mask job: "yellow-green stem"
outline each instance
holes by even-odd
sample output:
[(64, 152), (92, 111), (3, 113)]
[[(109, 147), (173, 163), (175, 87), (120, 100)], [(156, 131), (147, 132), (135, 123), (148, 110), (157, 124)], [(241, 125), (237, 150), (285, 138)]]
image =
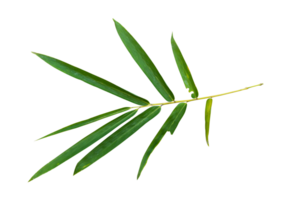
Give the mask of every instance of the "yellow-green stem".
[(199, 98), (184, 100), (175, 101), (169, 102), (159, 103), (151, 104), (144, 106), (140, 106), (130, 107), (133, 108), (142, 108), (154, 106), (160, 106), (172, 104), (179, 103), (185, 103), (194, 101), (199, 100), (205, 99), (212, 98), (225, 95), (238, 92), (249, 89), (249, 88), (258, 87), (256, 86), (261, 86), (264, 84), (262, 83), (257, 85), (252, 86), (237, 90), (225, 93), (209, 96)]

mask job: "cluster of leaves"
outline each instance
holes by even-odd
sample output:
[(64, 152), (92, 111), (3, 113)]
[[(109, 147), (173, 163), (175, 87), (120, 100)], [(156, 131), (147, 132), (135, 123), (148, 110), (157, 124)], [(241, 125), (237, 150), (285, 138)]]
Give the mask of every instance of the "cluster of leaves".
[[(125, 113), (96, 130), (69, 148), (44, 166), (31, 177), (30, 181), (53, 169), (96, 142), (135, 115), (138, 109), (127, 107), (117, 109), (67, 126), (43, 137), (41, 139), (89, 124), (94, 122), (132, 109), (133, 110)], [(144, 125), (161, 112), (161, 105), (157, 106), (152, 106), (137, 116), (132, 119), (108, 137), (81, 159), (76, 166), (74, 173), (75, 174), (85, 169), (118, 146), (132, 135)], [(75, 78), (129, 101), (141, 106), (150, 106), (150, 102), (110, 82), (92, 74), (62, 61), (39, 53), (33, 53), (53, 67)], [(175, 102), (175, 98), (172, 92), (167, 85), (151, 60), (139, 44), (125, 28), (121, 24), (114, 20), (116, 29), (122, 41), (133, 58), (151, 82), (167, 102)], [(173, 134), (184, 114), (187, 107), (187, 102), (182, 102), (177, 105), (163, 125), (149, 146), (142, 159), (138, 173), (137, 178), (138, 179), (147, 162), (150, 155), (168, 131)], [(183, 81), (185, 86), (191, 94), (192, 99), (197, 99), (199, 94), (188, 67), (178, 46), (172, 35), (171, 39), (171, 43), (174, 56)], [(206, 104), (205, 119), (206, 140), (208, 145), (209, 128), (212, 99), (208, 99)]]

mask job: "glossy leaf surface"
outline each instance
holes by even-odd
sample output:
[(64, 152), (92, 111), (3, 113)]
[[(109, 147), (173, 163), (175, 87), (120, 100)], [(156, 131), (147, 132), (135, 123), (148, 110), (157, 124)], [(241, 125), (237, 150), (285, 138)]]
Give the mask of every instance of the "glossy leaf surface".
[(163, 98), (169, 102), (174, 100), (174, 95), (165, 82), (157, 69), (154, 64), (143, 49), (133, 37), (121, 24), (114, 20), (116, 28), (117, 31), (122, 41), (133, 58), (151, 82), (163, 97)]
[(103, 126), (87, 136), (78, 142), (58, 156), (40, 169), (39, 171), (34, 174), (30, 180), (31, 181), (36, 178), (43, 174), (44, 174), (60, 165), (61, 164), (77, 154), (85, 149), (100, 139), (113, 130), (121, 124), (133, 116), (137, 111), (138, 110), (133, 110), (122, 115)]
[(145, 124), (152, 119), (160, 112), (161, 108), (160, 106), (156, 106), (149, 108), (145, 111), (134, 118), (107, 138), (101, 143), (96, 147), (81, 160), (80, 160), (75, 169), (74, 174), (76, 174), (81, 171), (88, 167), (99, 159), (101, 158), (111, 151), (123, 142), (138, 130)]
[(140, 105), (148, 105), (149, 103), (148, 101), (127, 91), (120, 87), (106, 80), (92, 74), (79, 68), (73, 66), (60, 60), (56, 59), (52, 57), (37, 53), (32, 52), (50, 65), (55, 68), (75, 78), (85, 82), (91, 85), (122, 98), (126, 100), (134, 103)]
[(137, 180), (140, 176), (142, 171), (146, 164), (149, 157), (153, 151), (160, 142), (168, 130), (169, 131), (173, 134), (175, 130), (183, 116), (186, 110), (187, 106), (187, 104), (185, 103), (179, 103), (170, 115), (157, 134), (149, 146), (145, 153), (141, 162), (137, 177)]
[(39, 139), (38, 140), (54, 135), (70, 130), (86, 125), (97, 121), (103, 119), (117, 114), (120, 113), (124, 112), (130, 109), (130, 107), (125, 107), (115, 110), (102, 114), (99, 115), (82, 121), (75, 123), (60, 129), (43, 137)]
[(192, 98), (197, 98), (199, 94), (193, 79), (189, 69), (181, 52), (174, 38), (172, 33), (171, 42), (172, 48), (176, 63), (177, 63), (178, 68), (183, 80), (184, 84), (187, 89), (189, 89), (189, 92), (193, 92), (191, 95)]

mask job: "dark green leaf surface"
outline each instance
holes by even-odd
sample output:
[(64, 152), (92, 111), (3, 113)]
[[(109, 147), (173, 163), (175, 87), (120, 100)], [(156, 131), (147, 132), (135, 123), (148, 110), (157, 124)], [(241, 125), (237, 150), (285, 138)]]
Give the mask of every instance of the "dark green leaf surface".
[(107, 138), (101, 143), (96, 147), (81, 160), (77, 164), (75, 169), (74, 174), (76, 174), (81, 171), (88, 167), (102, 157), (111, 151), (123, 142), (138, 130), (145, 124), (152, 119), (160, 112), (161, 108), (160, 106), (155, 106), (150, 108), (149, 108), (145, 111), (134, 118)]
[(134, 110), (129, 112), (128, 112), (115, 119), (98, 129), (81, 140), (65, 151), (47, 164), (43, 167), (36, 173), (34, 174), (30, 180), (31, 181), (36, 178), (45, 173), (53, 169), (69, 159), (85, 149), (100, 139), (113, 130), (121, 124), (133, 116), (137, 111), (138, 110)]
[(210, 139), (211, 131), (211, 127), (213, 115), (214, 104), (215, 100), (214, 98), (204, 99), (203, 112), (203, 134), (204, 142), (207, 148), (211, 148), (211, 143)]
[(86, 125), (97, 121), (123, 112), (128, 110), (132, 108), (129, 107), (125, 107), (105, 113), (88, 119), (75, 123), (58, 130), (43, 137), (39, 139), (38, 140), (54, 135), (70, 130)]
[(178, 125), (186, 110), (187, 106), (187, 104), (185, 103), (182, 103), (178, 104), (169, 117), (163, 125), (151, 143), (145, 153), (141, 162), (137, 177), (137, 180), (140, 176), (142, 171), (146, 164), (149, 157), (153, 151), (162, 139), (168, 130), (169, 131), (170, 131), (172, 135)]
[(174, 39), (173, 35), (172, 33), (171, 43), (174, 56), (179, 70), (186, 88), (189, 89), (189, 92), (193, 92), (191, 96), (193, 98), (197, 98), (199, 94), (193, 79), (189, 69), (179, 48), (177, 44)]
[(148, 101), (129, 92), (110, 82), (92, 74), (81, 69), (73, 66), (60, 60), (41, 54), (32, 52), (35, 54), (43, 60), (55, 68), (71, 76), (103, 90), (110, 93), (129, 101), (139, 105), (148, 105), (149, 103)]
[(187, 103), (179, 103), (173, 111), (167, 120), (164, 125), (164, 128), (171, 132), (172, 136), (174, 132), (179, 123), (183, 116), (185, 112), (187, 107)]
[(135, 61), (139, 66), (155, 87), (164, 98), (167, 102), (174, 101), (174, 95), (165, 82), (157, 69), (151, 60), (146, 53), (138, 43), (133, 37), (121, 24), (114, 20), (116, 28), (117, 31), (122, 41), (131, 55)]

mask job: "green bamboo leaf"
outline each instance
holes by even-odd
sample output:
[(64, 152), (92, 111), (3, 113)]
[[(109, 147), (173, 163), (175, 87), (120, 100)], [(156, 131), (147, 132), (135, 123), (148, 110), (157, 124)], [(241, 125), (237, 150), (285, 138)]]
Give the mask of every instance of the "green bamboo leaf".
[(172, 136), (174, 132), (183, 116), (185, 112), (187, 107), (187, 103), (179, 103), (173, 111), (167, 120), (164, 125), (165, 127), (163, 128), (168, 128), (168, 131), (170, 131)]
[(176, 106), (176, 107), (163, 125), (151, 143), (145, 153), (141, 162), (137, 177), (137, 180), (140, 176), (142, 171), (146, 164), (149, 157), (153, 151), (160, 142), (167, 131), (170, 131), (172, 135), (178, 125), (184, 114), (186, 110), (187, 106), (187, 104), (185, 103), (181, 103)]
[(78, 122), (75, 123), (60, 129), (54, 132), (40, 138), (38, 140), (54, 135), (70, 130), (86, 125), (97, 121), (123, 112), (128, 110), (132, 108), (129, 107), (125, 107), (115, 110), (102, 114), (99, 115), (82, 121)]
[(91, 85), (122, 98), (126, 100), (134, 103), (140, 105), (148, 105), (149, 103), (148, 101), (127, 91), (112, 83), (106, 80), (92, 74), (79, 68), (73, 66), (60, 60), (41, 54), (33, 52), (32, 52), (53, 67), (75, 78), (85, 82)]
[(80, 160), (76, 166), (74, 173), (74, 175), (88, 167), (92, 164), (111, 151), (123, 142), (138, 130), (145, 124), (152, 119), (160, 112), (161, 108), (160, 106), (154, 106), (150, 108), (149, 108), (145, 111), (134, 118), (107, 138), (90, 152), (81, 160)]
[(172, 48), (175, 59), (179, 70), (186, 88), (189, 89), (189, 92), (193, 92), (191, 96), (193, 98), (197, 98), (199, 94), (193, 79), (189, 69), (179, 48), (177, 44), (174, 39), (173, 35), (172, 33), (171, 42)]
[(129, 112), (128, 112), (115, 119), (98, 129), (81, 140), (65, 151), (54, 159), (44, 166), (37, 172), (33, 175), (29, 182), (43, 174), (44, 174), (60, 165), (61, 164), (77, 154), (85, 149), (100, 139), (113, 130), (121, 124), (133, 116), (137, 111), (138, 110), (134, 110)]
[(133, 58), (151, 82), (163, 97), (163, 98), (169, 102), (174, 100), (174, 95), (165, 82), (157, 69), (154, 64), (143, 49), (133, 37), (121, 24), (114, 20), (116, 28), (117, 31), (122, 41)]
[(214, 104), (215, 100), (214, 98), (204, 99), (203, 112), (203, 134), (204, 142), (207, 148), (211, 148), (211, 142), (210, 138), (211, 132), (211, 127), (213, 115)]

